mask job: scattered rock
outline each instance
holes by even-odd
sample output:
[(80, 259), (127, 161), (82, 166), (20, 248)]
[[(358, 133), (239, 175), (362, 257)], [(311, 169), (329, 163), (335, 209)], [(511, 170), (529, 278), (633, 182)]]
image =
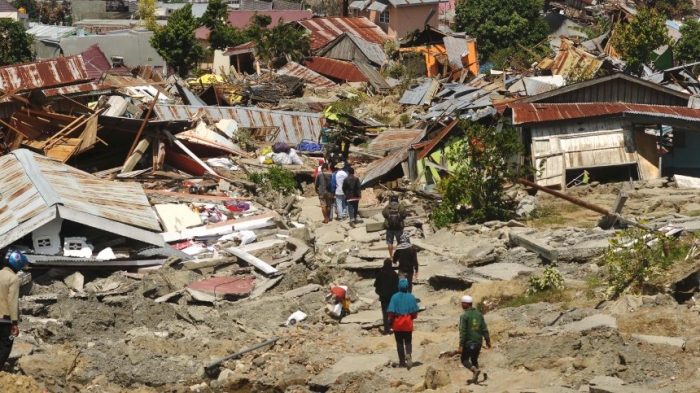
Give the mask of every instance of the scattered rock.
[(530, 218), (535, 211), (541, 207), (539, 200), (536, 197), (528, 195), (521, 199), (517, 207), (516, 212), (516, 216), (520, 218)]
[(431, 366), (427, 369), (424, 379), (426, 389), (437, 389), (449, 385), (451, 382), (450, 376), (448, 372), (444, 370), (435, 368)]
[(604, 314), (597, 314), (585, 318), (579, 321), (568, 324), (562, 327), (566, 330), (580, 332), (586, 332), (592, 330), (603, 328), (608, 328), (617, 329), (617, 325), (616, 318), (610, 315)]

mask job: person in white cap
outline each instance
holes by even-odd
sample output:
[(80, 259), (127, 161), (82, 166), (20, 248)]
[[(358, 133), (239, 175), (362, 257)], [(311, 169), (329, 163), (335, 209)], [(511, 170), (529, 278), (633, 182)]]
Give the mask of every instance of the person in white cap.
[[(478, 362), (478, 357), (482, 346), (482, 342), (485, 341), (487, 348), (491, 348), (490, 337), (483, 315), (472, 306), (473, 300), (471, 296), (467, 295), (461, 297), (461, 305), (464, 312), (460, 317), (459, 328), (459, 346), (458, 351), (461, 355), (460, 359), (462, 364), (473, 373), (472, 379), (468, 380), (468, 384), (476, 383), (480, 374)], [(488, 374), (484, 373), (484, 380), (486, 380)]]

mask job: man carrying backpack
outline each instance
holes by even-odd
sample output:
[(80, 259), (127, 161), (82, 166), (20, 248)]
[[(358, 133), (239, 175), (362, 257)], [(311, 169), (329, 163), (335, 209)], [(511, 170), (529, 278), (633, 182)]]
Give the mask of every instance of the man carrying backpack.
[(394, 239), (398, 242), (400, 237), (403, 233), (404, 227), (404, 219), (408, 216), (405, 207), (398, 201), (398, 196), (391, 194), (389, 203), (385, 207), (382, 212), (383, 217), (385, 218), (384, 223), (384, 228), (386, 231), (386, 240), (390, 258), (393, 258), (393, 247)]

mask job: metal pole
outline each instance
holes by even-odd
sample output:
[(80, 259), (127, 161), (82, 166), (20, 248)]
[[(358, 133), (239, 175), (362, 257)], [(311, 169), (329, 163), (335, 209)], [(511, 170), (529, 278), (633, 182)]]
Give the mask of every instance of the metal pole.
[(247, 353), (268, 345), (272, 344), (279, 340), (279, 337), (273, 337), (273, 338), (261, 343), (255, 345), (244, 350), (235, 353), (219, 360), (213, 362), (209, 364), (205, 367), (207, 370), (211, 369), (228, 360), (234, 359), (239, 357)]
[(616, 219), (627, 224), (649, 231), (655, 231), (655, 229), (649, 226), (641, 224), (635, 221), (627, 219), (622, 216), (618, 213), (613, 212), (601, 207), (582, 200), (542, 186), (528, 180), (522, 178), (517, 181), (523, 184), (565, 200), (574, 204), (601, 214), (612, 219)]

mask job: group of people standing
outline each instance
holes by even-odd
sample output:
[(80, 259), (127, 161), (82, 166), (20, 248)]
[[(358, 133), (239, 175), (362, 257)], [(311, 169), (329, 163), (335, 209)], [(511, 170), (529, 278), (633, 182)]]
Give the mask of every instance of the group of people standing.
[(328, 162), (323, 162), (317, 170), (315, 177), (315, 189), (319, 197), (321, 207), (324, 219), (323, 223), (327, 223), (332, 220), (335, 212), (335, 219), (339, 221), (349, 218), (352, 228), (359, 222), (357, 218), (359, 205), (359, 201), (361, 197), (361, 184), (359, 178), (355, 177), (355, 170), (344, 162), (340, 162), (335, 163), (332, 168)]

